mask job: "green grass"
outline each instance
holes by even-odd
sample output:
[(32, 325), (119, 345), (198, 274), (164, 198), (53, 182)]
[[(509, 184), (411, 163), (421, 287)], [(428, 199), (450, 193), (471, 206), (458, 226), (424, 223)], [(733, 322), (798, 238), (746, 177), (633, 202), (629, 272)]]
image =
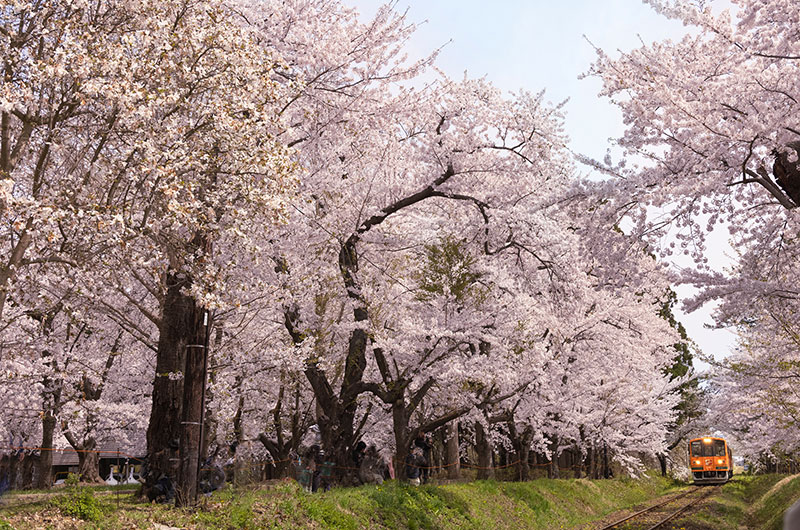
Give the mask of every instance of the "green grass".
[[(131, 495), (95, 496), (93, 502), (103, 514), (101, 521), (89, 515), (81, 527), (103, 529), (130, 528), (150, 528), (154, 521), (165, 525), (193, 528), (253, 529), (257, 528), (286, 529), (300, 528), (421, 530), (426, 529), (475, 529), (572, 528), (674, 488), (676, 484), (660, 478), (651, 477), (644, 480), (610, 480), (604, 481), (540, 479), (524, 483), (480, 481), (439, 486), (428, 485), (416, 487), (393, 481), (377, 486), (335, 489), (327, 493), (307, 494), (296, 483), (289, 481), (267, 490), (225, 489), (202, 501), (198, 510), (182, 510), (160, 505), (141, 504)], [(51, 523), (45, 506), (33, 506), (0, 511), (15, 528), (39, 528)], [(71, 501), (65, 492), (64, 498), (51, 501), (50, 506), (69, 506)]]
[(796, 478), (771, 491), (773, 487), (786, 477), (786, 475), (773, 475), (737, 476), (730, 482), (724, 485), (720, 493), (712, 498), (705, 509), (692, 515), (691, 520), (694, 524), (702, 523), (709, 528), (737, 528), (741, 526), (763, 530), (781, 530), (783, 512), (800, 497), (800, 478)]
[[(210, 497), (204, 497), (196, 510), (175, 509), (168, 506), (142, 503), (129, 494), (93, 496), (102, 515), (102, 519), (79, 521), (76, 527), (97, 529), (152, 528), (153, 523), (185, 528), (210, 529), (292, 529), (301, 528), (358, 530), (363, 529), (386, 530), (481, 529), (573, 528), (681, 486), (660, 477), (649, 477), (642, 480), (619, 479), (594, 481), (569, 479), (557, 480), (539, 479), (524, 483), (485, 481), (415, 487), (392, 480), (379, 486), (334, 489), (326, 493), (308, 494), (291, 480), (266, 489), (226, 488)], [(51, 507), (64, 505), (65, 500), (50, 500), (49, 504), (0, 509), (0, 519), (19, 529), (58, 526), (55, 518), (64, 515)]]
[(749, 522), (753, 527), (762, 528), (766, 530), (780, 530), (782, 526), (782, 515), (785, 510), (800, 498), (800, 476), (784, 484), (770, 495), (759, 502), (749, 514)]

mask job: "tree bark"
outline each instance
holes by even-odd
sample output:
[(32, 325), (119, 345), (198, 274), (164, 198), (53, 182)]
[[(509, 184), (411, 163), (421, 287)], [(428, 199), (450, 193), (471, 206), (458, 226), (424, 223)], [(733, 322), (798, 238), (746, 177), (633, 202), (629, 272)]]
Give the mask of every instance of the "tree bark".
[(52, 463), (53, 459), (54, 437), (54, 433), (56, 425), (56, 419), (51, 410), (46, 410), (42, 422), (42, 439), (39, 463), (39, 467), (36, 485), (37, 489), (47, 489), (51, 487), (53, 482)]
[(492, 447), (484, 427), (482, 423), (476, 421), (475, 425), (476, 433), (476, 450), (478, 457), (478, 469), (477, 478), (481, 480), (495, 479), (495, 471), (492, 462)]
[(192, 284), (190, 278), (184, 274), (171, 269), (166, 276), (167, 290), (163, 304), (150, 418), (147, 433), (147, 471), (143, 493), (147, 496), (162, 475), (174, 481), (178, 478), (178, 453), (183, 403), (183, 372), (186, 366), (186, 344), (193, 344), (194, 300), (182, 292)]
[(517, 451), (517, 457), (519, 461), (518, 466), (518, 476), (520, 481), (526, 481), (530, 480), (530, 468), (529, 464), (530, 444), (526, 442), (521, 444)]
[(392, 407), (393, 429), (395, 438), (396, 454), (396, 463), (395, 468), (396, 476), (402, 479), (406, 479), (406, 459), (409, 453), (411, 442), (408, 426), (408, 416), (406, 413), (405, 400), (401, 398), (392, 403)]
[(206, 381), (206, 366), (208, 342), (207, 332), (210, 316), (208, 312), (192, 301), (190, 323), (192, 331), (189, 342), (186, 346), (183, 393), (182, 417), (179, 448), (180, 462), (176, 492), (176, 506), (193, 506), (197, 501), (198, 472), (199, 473), (205, 385)]
[(458, 421), (452, 421), (447, 427), (446, 457), (447, 471), (448, 478), (454, 480), (458, 479), (460, 476), (460, 457), (459, 444)]
[(558, 461), (558, 455), (559, 457), (558, 448), (559, 442), (558, 437), (554, 437), (554, 439), (551, 444), (551, 452), (550, 465), (548, 469), (548, 478), (555, 479), (560, 478), (560, 473)]
[(96, 451), (97, 447), (96, 441), (92, 438), (78, 450), (79, 467), (78, 472), (81, 481), (92, 483), (101, 483), (103, 480), (99, 473), (99, 453)]
[(508, 434), (512, 443), (517, 461), (517, 472), (518, 480), (527, 482), (530, 478), (530, 467), (529, 463), (530, 449), (530, 445), (532, 434), (532, 429), (530, 425), (526, 426), (520, 434), (517, 429), (512, 412), (507, 419)]

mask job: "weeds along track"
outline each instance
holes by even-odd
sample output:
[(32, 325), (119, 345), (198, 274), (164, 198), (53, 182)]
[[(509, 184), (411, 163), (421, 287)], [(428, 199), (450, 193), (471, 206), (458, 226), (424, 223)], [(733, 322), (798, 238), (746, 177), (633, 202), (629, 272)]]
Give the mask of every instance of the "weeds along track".
[(613, 529), (626, 530), (655, 530), (661, 528), (665, 528), (667, 523), (687, 512), (691, 508), (719, 491), (721, 485), (713, 486), (691, 486), (689, 490), (679, 495), (649, 507), (601, 528), (600, 530), (609, 530)]

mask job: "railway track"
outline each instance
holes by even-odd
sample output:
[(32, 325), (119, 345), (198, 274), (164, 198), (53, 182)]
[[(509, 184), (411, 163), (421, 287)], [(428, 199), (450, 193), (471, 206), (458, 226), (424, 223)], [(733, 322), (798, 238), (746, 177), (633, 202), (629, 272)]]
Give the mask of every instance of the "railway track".
[(720, 489), (721, 485), (715, 486), (693, 486), (688, 491), (635, 513), (601, 528), (600, 530), (622, 529), (627, 530), (654, 530), (665, 528), (667, 523), (675, 519), (686, 512), (691, 508), (714, 494)]

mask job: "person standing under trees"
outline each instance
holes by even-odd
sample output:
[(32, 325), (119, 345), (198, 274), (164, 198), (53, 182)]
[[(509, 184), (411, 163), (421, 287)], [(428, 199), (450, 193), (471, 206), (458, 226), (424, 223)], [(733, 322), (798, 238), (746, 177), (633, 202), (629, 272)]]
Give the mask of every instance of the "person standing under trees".
[(410, 449), (405, 461), (406, 473), (407, 478), (411, 484), (417, 486), (421, 484), (421, 477), (423, 469), (428, 465), (423, 454), (423, 449), (417, 445), (413, 445)]
[(359, 441), (356, 446), (353, 452), (353, 462), (356, 469), (359, 469), (364, 458), (366, 447), (366, 443), (363, 441)]
[(4, 467), (0, 467), (0, 498), (10, 487), (10, 480), (7, 471)]
[(321, 479), (321, 468), (323, 460), (323, 454), (319, 445), (315, 444), (307, 450), (305, 457), (306, 464), (308, 469), (311, 474), (311, 491), (316, 492), (319, 487)]
[(430, 464), (432, 460), (432, 446), (426, 436), (420, 436), (415, 439), (414, 443), (417, 448), (421, 449), (425, 463), (421, 470), (420, 478), (422, 483), (427, 483), (431, 474)]
[(386, 455), (384, 452), (381, 457), (385, 465), (384, 466), (385, 473), (384, 480), (395, 480), (395, 472), (392, 457)]

